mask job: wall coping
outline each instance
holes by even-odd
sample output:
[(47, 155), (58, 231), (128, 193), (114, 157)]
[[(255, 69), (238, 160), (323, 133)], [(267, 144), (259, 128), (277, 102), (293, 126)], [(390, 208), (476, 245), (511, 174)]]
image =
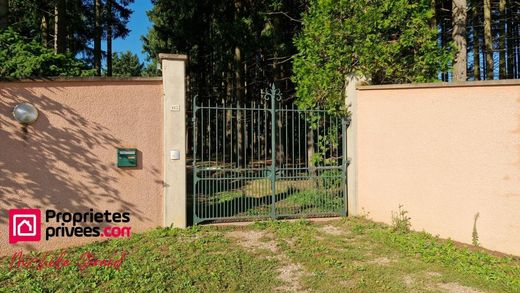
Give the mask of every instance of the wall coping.
[(27, 78), (22, 79), (10, 78), (0, 78), (0, 83), (34, 83), (57, 82), (119, 82), (155, 82), (162, 81), (162, 77), (104, 77), (97, 76), (93, 77), (49, 77)]
[(443, 82), (427, 83), (405, 84), (399, 84), (377, 85), (368, 85), (358, 84), (356, 89), (361, 91), (368, 90), (378, 90), (401, 89), (410, 89), (433, 88), (441, 88), (464, 87), (470, 87), (493, 86), (503, 86), (516, 85), (520, 86), (520, 79), (508, 79), (504, 80), (496, 80), (476, 81), (454, 82)]
[(187, 55), (181, 54), (175, 54), (163, 53), (159, 53), (159, 59), (162, 60), (172, 60), (187, 61), (188, 59)]

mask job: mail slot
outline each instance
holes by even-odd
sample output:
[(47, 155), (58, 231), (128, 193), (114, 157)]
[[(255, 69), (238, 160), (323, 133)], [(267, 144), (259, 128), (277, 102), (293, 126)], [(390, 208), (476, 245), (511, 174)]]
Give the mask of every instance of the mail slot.
[(135, 148), (118, 148), (117, 151), (117, 166), (120, 167), (137, 167), (137, 149)]

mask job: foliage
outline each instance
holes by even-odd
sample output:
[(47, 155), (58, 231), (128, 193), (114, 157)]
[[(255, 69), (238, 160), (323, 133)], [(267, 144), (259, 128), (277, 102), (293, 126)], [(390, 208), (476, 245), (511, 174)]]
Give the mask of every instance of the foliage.
[[(113, 38), (122, 38), (127, 37), (131, 30), (127, 27), (129, 19), (132, 14), (132, 10), (128, 8), (129, 5), (135, 2), (135, 0), (110, 0), (112, 11), (111, 19), (108, 18), (108, 11), (102, 11), (104, 12), (102, 21), (106, 27), (111, 26), (113, 33)], [(107, 6), (109, 0), (105, 0), (104, 6)]]
[(334, 190), (338, 190), (341, 186), (343, 174), (342, 171), (338, 170), (327, 170), (322, 172), (319, 176), (320, 183), (320, 187), (327, 190), (330, 189)]
[[(259, 291), (272, 292), (284, 285), (280, 279), (280, 272), (293, 271), (291, 282), (297, 282), (302, 290), (317, 292), (419, 292), (427, 290), (436, 291), (442, 283), (455, 283), (484, 291), (516, 292), (520, 290), (520, 262), (510, 257), (496, 257), (481, 250), (473, 251), (456, 244), (424, 233), (395, 233), (387, 226), (356, 218), (349, 218), (318, 223), (302, 220), (292, 222), (276, 221), (259, 222), (243, 227), (232, 227), (198, 226), (185, 229), (160, 229), (140, 234), (135, 234), (129, 239), (115, 239), (65, 250), (68, 259), (77, 259), (84, 251), (91, 251), (99, 258), (119, 256), (123, 250), (129, 254), (119, 271), (109, 268), (89, 268), (80, 273), (76, 267), (65, 267), (58, 271), (51, 269), (36, 271), (22, 269), (8, 270), (9, 256), (0, 260), (0, 291), (13, 292), (68, 290), (76, 292), (105, 291), (126, 291), (225, 292), (254, 292)], [(228, 236), (234, 232), (247, 235), (247, 241)], [(54, 251), (49, 254), (56, 256), (62, 251)], [(411, 279), (414, 283), (406, 283), (405, 278)], [(256, 235), (263, 235), (259, 240)]]
[(279, 208), (286, 208), (298, 209), (302, 213), (306, 212), (310, 213), (327, 212), (335, 212), (339, 210), (343, 207), (343, 198), (339, 196), (335, 192), (325, 191), (318, 189), (308, 189), (304, 190), (298, 191), (290, 195), (285, 199), (276, 203)]
[(407, 255), (419, 257), (422, 260), (432, 265), (439, 264), (445, 267), (449, 267), (454, 271), (475, 278), (481, 278), (487, 282), (491, 283), (495, 290), (507, 292), (520, 292), (520, 261), (516, 258), (507, 256), (501, 257), (489, 254), (485, 250), (475, 249), (470, 249), (464, 245), (458, 244), (450, 240), (444, 240), (424, 232), (400, 233), (394, 233), (392, 230), (376, 228), (368, 232), (374, 239), (399, 250)]
[[(48, 1), (34, 0), (9, 0), (9, 15), (8, 19), (9, 27), (24, 38), (33, 40), (44, 48), (52, 49), (54, 53), (62, 54), (66, 53), (81, 59), (87, 64), (92, 65), (94, 54), (93, 42), (98, 38), (110, 38), (106, 32), (111, 28), (111, 38), (125, 38), (130, 31), (128, 27), (128, 22), (132, 12), (128, 7), (135, 0), (99, 0), (102, 10), (99, 21), (101, 34), (96, 35), (96, 27), (95, 0), (52, 0)], [(56, 70), (66, 72), (66, 68)], [(108, 13), (108, 7), (111, 7), (111, 13)], [(99, 52), (100, 57), (103, 52)]]
[(85, 64), (69, 55), (61, 54), (56, 54), (50, 49), (45, 48), (35, 40), (28, 40), (22, 37), (11, 28), (0, 33), (0, 77), (22, 78), (38, 76), (57, 76), (64, 75), (71, 76), (92, 75), (91, 71), (87, 70)]
[(143, 64), (139, 62), (138, 56), (129, 51), (121, 53), (113, 53), (113, 75), (116, 76), (128, 77), (131, 76), (141, 76), (143, 69)]
[(392, 212), (392, 228), (394, 232), (405, 233), (409, 232), (411, 227), (411, 221), (410, 223), (411, 218), (408, 215), (408, 211), (407, 211), (403, 209), (403, 205), (399, 205), (398, 211), (396, 212)]
[[(107, 242), (92, 244), (67, 250), (67, 259), (77, 260), (83, 252), (91, 251), (98, 258), (119, 258), (123, 250), (129, 253), (120, 269), (91, 267), (82, 272), (74, 265), (59, 270), (49, 269), (34, 271), (19, 269), (9, 272), (8, 265), (10, 258), (6, 258), (1, 262), (0, 273), (0, 291), (19, 292), (35, 291), (46, 292), (62, 291), (81, 292), (129, 292), (133, 291), (154, 292), (210, 292), (239, 291), (252, 292), (259, 287), (271, 292), (278, 283), (275, 277), (275, 261), (257, 258), (251, 253), (235, 245), (230, 249), (230, 240), (208, 228), (195, 227), (186, 230), (176, 229), (159, 229), (143, 234), (133, 234), (131, 239), (111, 240)], [(50, 254), (56, 256), (61, 252), (55, 251)], [(32, 253), (41, 257), (45, 253)]]
[(161, 76), (161, 72), (158, 68), (158, 64), (156, 60), (151, 60), (153, 61), (149, 63), (144, 66), (142, 73), (143, 76), (152, 77), (157, 76)]
[(303, 18), (303, 30), (295, 41), (299, 52), (294, 61), (294, 74), (293, 79), (297, 86), (298, 105), (303, 108), (315, 108), (319, 106), (327, 108), (336, 108), (344, 103), (345, 76), (349, 74), (360, 74), (369, 77), (374, 84), (392, 83), (423, 82), (435, 80), (439, 71), (445, 69), (452, 58), (449, 48), (440, 48), (437, 44), (435, 29), (431, 28), (429, 21), (433, 16), (433, 10), (429, 0), (413, 1), (395, 0), (313, 0)]
[[(305, 221), (289, 222), (271, 221), (252, 224), (251, 228), (273, 234), (272, 239), (277, 242), (277, 246), (290, 257), (290, 261), (301, 264), (307, 272), (314, 272), (303, 278), (302, 283), (317, 292), (417, 292), (443, 290), (435, 287), (445, 283), (456, 283), (466, 290), (500, 292), (516, 292), (520, 290), (520, 260), (509, 257), (498, 257), (481, 250), (473, 251), (449, 241), (443, 240), (423, 232), (397, 233), (389, 226), (357, 218), (349, 218), (338, 221), (331, 221), (320, 224)], [(472, 286), (467, 288), (461, 286)]]
[(154, 25), (143, 38), (144, 49), (152, 60), (157, 61), (159, 53), (174, 53), (187, 54), (189, 58), (187, 70), (190, 79), (189, 90), (192, 95), (198, 95), (201, 102), (216, 97), (234, 101), (245, 101), (258, 100), (260, 91), (270, 83), (275, 81), (284, 94), (284, 98), (292, 98), (294, 88), (289, 79), (291, 72), (290, 58), (297, 52), (291, 40), (300, 28), (300, 23), (296, 20), (305, 7), (306, 0), (268, 0), (252, 1), (238, 0), (234, 1), (224, 0), (187, 0), (183, 1), (153, 0), (154, 8), (147, 14)]

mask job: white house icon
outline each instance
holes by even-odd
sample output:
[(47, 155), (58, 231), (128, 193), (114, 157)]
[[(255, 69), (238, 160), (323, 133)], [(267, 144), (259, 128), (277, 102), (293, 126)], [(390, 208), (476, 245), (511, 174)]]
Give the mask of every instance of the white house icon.
[[(13, 235), (16, 236), (36, 236), (36, 215), (14, 215), (13, 220)], [(24, 226), (28, 232), (23, 232), (24, 230)], [(20, 220), (18, 219), (21, 218)]]

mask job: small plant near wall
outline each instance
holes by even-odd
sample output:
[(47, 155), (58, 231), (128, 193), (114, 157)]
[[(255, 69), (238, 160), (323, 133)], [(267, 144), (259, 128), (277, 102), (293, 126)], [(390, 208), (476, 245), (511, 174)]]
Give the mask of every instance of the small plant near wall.
[(477, 228), (477, 221), (479, 217), (479, 213), (477, 212), (474, 217), (474, 222), (472, 236), (472, 244), (477, 247), (480, 246), (478, 233)]
[(411, 227), (411, 221), (410, 223), (411, 218), (408, 216), (408, 212), (404, 209), (402, 204), (400, 204), (397, 212), (392, 211), (392, 229), (394, 232), (405, 233), (409, 232)]
[(366, 208), (362, 207), (361, 210), (360, 214), (359, 212), (359, 217), (366, 220), (370, 220), (370, 212), (364, 209)]

